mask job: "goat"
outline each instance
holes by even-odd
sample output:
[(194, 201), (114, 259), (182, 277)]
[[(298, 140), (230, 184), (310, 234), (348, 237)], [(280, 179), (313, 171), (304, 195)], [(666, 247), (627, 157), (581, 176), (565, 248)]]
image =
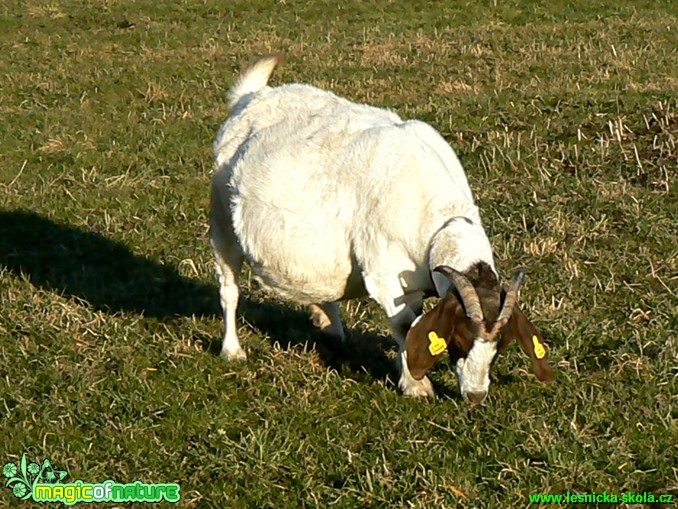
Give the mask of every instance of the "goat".
[[(426, 373), (446, 349), (456, 367), (461, 395), (472, 403), (482, 402), (489, 388), (489, 369), (498, 351), (503, 351), (514, 337), (531, 357), (537, 377), (544, 382), (553, 378), (540, 331), (524, 317), (517, 303), (522, 271), (515, 275), (507, 292), (500, 286), (491, 249), (462, 166), (452, 148), (431, 126), (416, 120), (404, 121), (391, 111), (354, 103), (309, 85), (289, 84), (273, 88), (266, 85), (281, 58), (271, 55), (257, 60), (229, 91), (230, 117), (221, 127), (214, 143), (216, 165), (211, 194), (210, 232), (225, 324), (221, 355), (227, 359), (247, 359), (236, 334), (236, 309), (239, 295), (238, 280), (243, 261), (247, 259), (256, 280), (266, 289), (311, 308), (313, 321), (323, 332), (345, 339), (337, 301), (368, 295), (384, 309), (398, 347), (399, 387), (406, 396), (433, 396), (434, 392)], [(432, 310), (421, 316), (424, 295), (434, 291), (442, 299)]]

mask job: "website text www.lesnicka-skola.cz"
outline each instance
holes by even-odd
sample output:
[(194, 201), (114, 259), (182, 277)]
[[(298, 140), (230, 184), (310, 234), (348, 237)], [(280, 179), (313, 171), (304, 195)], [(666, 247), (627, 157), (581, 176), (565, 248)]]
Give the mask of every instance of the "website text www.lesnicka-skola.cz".
[(594, 491), (590, 493), (574, 493), (568, 492), (561, 494), (529, 494), (530, 503), (549, 503), (588, 504), (617, 503), (641, 504), (656, 503), (665, 503), (669, 504), (674, 503), (676, 497), (672, 494), (660, 494), (645, 492), (636, 493), (630, 492), (620, 494), (604, 492), (600, 493)]

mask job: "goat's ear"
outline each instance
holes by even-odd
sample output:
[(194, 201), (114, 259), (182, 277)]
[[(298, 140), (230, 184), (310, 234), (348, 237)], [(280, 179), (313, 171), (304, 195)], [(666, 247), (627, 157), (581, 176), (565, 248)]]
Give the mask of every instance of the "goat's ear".
[(433, 365), (445, 352), (451, 340), (454, 329), (456, 312), (459, 305), (455, 298), (448, 296), (432, 309), (418, 318), (409, 329), (406, 338), (407, 366), (413, 378), (420, 381)]
[(542, 335), (538, 328), (531, 323), (527, 319), (516, 303), (511, 318), (507, 324), (502, 330), (500, 342), (498, 348), (499, 352), (503, 351), (513, 339), (517, 339), (524, 352), (528, 354), (532, 360), (534, 372), (539, 380), (546, 382), (555, 380), (555, 375), (550, 366), (548, 360), (548, 352)]

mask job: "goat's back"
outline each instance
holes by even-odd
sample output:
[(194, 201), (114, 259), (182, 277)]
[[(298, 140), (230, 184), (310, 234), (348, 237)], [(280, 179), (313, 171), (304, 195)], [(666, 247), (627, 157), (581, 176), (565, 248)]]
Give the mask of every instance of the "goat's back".
[(295, 84), (272, 88), (266, 87), (241, 99), (218, 135), (215, 147), (220, 182), (231, 208), (234, 230), (244, 252), (264, 284), (295, 300), (303, 302), (331, 301), (347, 295), (347, 281), (355, 278), (362, 258), (373, 251), (373, 243), (383, 241), (401, 245), (407, 269), (425, 262), (428, 240), (437, 226), (452, 215), (476, 212), (464, 173), (453, 151), (433, 129), (421, 122), (404, 122), (392, 112), (354, 103), (313, 87)]

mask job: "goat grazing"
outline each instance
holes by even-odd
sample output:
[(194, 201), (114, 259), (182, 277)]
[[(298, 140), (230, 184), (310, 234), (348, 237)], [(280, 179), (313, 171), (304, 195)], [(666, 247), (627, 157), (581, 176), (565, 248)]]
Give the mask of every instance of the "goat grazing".
[[(235, 329), (239, 273), (246, 258), (259, 284), (289, 300), (310, 306), (314, 323), (324, 332), (343, 339), (344, 334), (337, 301), (368, 295), (386, 311), (399, 350), (400, 388), (406, 396), (433, 396), (433, 389), (426, 373), (447, 349), (457, 372), (461, 394), (472, 403), (482, 402), (489, 388), (489, 369), (495, 357), (515, 337), (531, 359), (538, 379), (553, 380), (541, 332), (525, 318), (516, 301), (523, 273), (518, 271), (505, 291), (499, 283), (491, 249), (463, 169), (454, 151), (432, 127), (419, 121), (404, 121), (390, 111), (352, 102), (311, 86), (295, 83), (272, 88), (266, 85), (280, 58), (276, 56), (259, 58), (229, 91), (230, 118), (222, 125), (215, 142), (216, 171), (212, 182), (210, 232), (225, 323), (222, 356), (228, 359), (246, 359)], [(432, 310), (422, 315), (423, 296), (434, 291), (441, 299)]]

